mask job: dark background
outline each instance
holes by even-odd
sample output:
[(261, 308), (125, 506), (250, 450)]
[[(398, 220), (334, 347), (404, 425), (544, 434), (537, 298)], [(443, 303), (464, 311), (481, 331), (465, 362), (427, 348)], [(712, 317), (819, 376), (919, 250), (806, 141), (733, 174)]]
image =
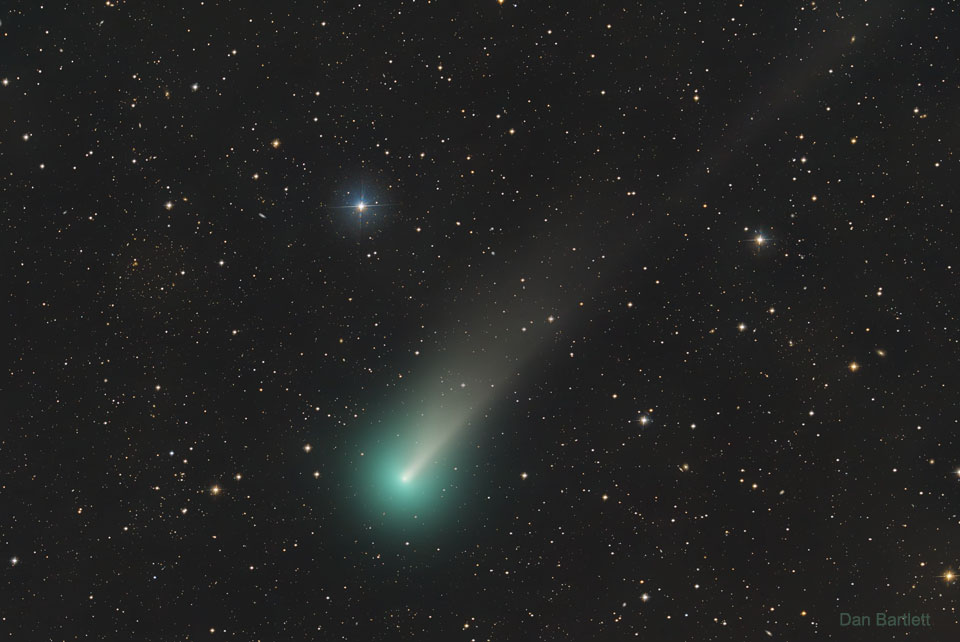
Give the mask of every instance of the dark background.
[[(722, 640), (903, 639), (903, 632), (840, 630), (839, 612), (931, 613), (934, 638), (955, 631), (958, 560), (957, 243), (955, 216), (958, 76), (955, 3), (496, 3), (190, 3), (8, 3), (0, 19), (0, 182), (7, 352), (0, 451), (0, 631), (9, 640)], [(441, 527), (410, 530), (360, 510), (359, 454), (399, 402), (398, 375), (428, 377), (419, 356), (456, 371), (458, 346), (504, 353), (506, 381), (460, 446), (456, 501), (440, 503)], [(523, 354), (502, 336), (530, 323)], [(358, 216), (358, 199), (379, 204)]]

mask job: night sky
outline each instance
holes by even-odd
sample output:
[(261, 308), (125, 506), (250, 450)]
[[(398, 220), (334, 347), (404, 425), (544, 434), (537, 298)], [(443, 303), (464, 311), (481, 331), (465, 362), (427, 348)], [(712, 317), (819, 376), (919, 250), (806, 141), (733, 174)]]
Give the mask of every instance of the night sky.
[[(0, 182), (7, 354), (0, 409), (0, 635), (12, 641), (347, 641), (941, 640), (957, 634), (960, 561), (960, 399), (957, 194), (958, 4), (951, 2), (520, 2), (427, 0), (361, 3), (192, 1), (178, 7), (126, 1), (51, 3), (14, 1), (0, 10)], [(842, 613), (930, 614), (932, 628), (841, 627)]]

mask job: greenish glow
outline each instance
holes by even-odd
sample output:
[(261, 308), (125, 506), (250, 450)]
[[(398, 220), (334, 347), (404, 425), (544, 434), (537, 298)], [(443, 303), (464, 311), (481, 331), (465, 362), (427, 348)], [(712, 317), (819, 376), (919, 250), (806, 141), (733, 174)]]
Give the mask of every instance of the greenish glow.
[(358, 443), (364, 456), (354, 461), (356, 477), (351, 485), (355, 490), (356, 508), (363, 510), (362, 523), (402, 530), (444, 524), (451, 526), (462, 519), (458, 510), (461, 501), (460, 488), (469, 481), (461, 466), (470, 449), (473, 426), (485, 423), (491, 400), (505, 365), (487, 355), (458, 351), (454, 354), (446, 353), (437, 356), (439, 362), (424, 366), (425, 374), (405, 379), (376, 414), (380, 419), (367, 425)]
[(452, 517), (451, 510), (457, 506), (458, 482), (460, 475), (449, 452), (428, 459), (414, 471), (410, 462), (417, 461), (425, 446), (407, 435), (415, 431), (409, 426), (401, 426), (402, 431), (386, 437), (382, 435), (372, 438), (365, 449), (358, 468), (358, 508), (362, 509), (365, 521), (401, 529), (434, 526)]

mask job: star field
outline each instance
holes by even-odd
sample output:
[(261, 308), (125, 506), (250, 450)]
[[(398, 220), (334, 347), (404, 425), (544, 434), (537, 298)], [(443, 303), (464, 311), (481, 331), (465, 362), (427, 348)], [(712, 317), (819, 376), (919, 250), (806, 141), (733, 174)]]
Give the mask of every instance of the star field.
[[(953, 214), (957, 170), (957, 3), (562, 3), (405, 1), (364, 4), (194, 2), (178, 7), (112, 0), (68, 6), (15, 2), (0, 11), (0, 177), (8, 352), (0, 441), (0, 636), (9, 640), (380, 640), (467, 641), (948, 639), (956, 634), (960, 530), (958, 228)], [(929, 614), (930, 626), (850, 627), (842, 615)]]

